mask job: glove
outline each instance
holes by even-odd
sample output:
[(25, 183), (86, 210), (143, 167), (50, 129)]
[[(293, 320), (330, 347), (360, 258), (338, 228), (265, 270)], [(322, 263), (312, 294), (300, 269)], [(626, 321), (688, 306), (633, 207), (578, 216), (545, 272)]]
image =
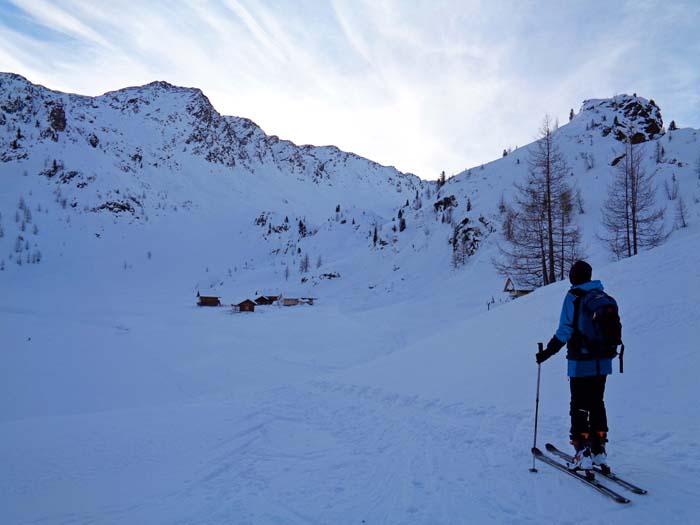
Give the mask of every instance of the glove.
[(536, 353), (536, 361), (538, 365), (544, 362), (553, 355), (555, 354), (547, 349), (546, 349)]
[(539, 365), (557, 353), (565, 344), (565, 343), (561, 341), (555, 336), (553, 336), (548, 343), (546, 348), (542, 351), (536, 353), (536, 361)]

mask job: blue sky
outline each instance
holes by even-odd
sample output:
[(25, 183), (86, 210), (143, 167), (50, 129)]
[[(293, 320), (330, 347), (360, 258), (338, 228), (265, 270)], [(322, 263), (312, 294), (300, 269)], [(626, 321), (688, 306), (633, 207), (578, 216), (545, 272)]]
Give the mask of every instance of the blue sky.
[(300, 143), (331, 144), (426, 178), (435, 178), (442, 169), (451, 174), (498, 157), (504, 148), (531, 142), (546, 112), (565, 123), (570, 108), (578, 110), (583, 100), (634, 92), (658, 102), (666, 123), (673, 119), (681, 126), (700, 127), (700, 1), (504, 1), (260, 0), (176, 1), (0, 0), (0, 70), (15, 72), (53, 89), (91, 95), (157, 80), (201, 88), (221, 113), (249, 117), (269, 133)]

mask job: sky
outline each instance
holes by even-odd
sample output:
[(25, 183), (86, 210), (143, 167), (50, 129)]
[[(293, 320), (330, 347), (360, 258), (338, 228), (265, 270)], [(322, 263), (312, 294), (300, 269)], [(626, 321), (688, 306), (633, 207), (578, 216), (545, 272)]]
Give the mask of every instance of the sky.
[(577, 112), (583, 100), (633, 92), (657, 102), (667, 123), (673, 118), (679, 126), (700, 127), (700, 1), (625, 1), (371, 0), (182, 0), (178, 1), (0, 0), (0, 70), (13, 72), (52, 89), (90, 95), (158, 80), (202, 89), (220, 113), (251, 118), (267, 132), (300, 144), (333, 145), (430, 180), (443, 171), (450, 175), (497, 158), (505, 148), (523, 145), (534, 139), (545, 113), (566, 123), (571, 107)]

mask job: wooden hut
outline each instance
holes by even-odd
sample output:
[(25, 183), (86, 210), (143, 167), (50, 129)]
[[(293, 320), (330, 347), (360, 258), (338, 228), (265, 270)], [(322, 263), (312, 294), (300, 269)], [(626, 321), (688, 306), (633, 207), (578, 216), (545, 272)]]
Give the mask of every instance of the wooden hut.
[(509, 293), (512, 298), (517, 298), (528, 294), (533, 291), (532, 287), (519, 283), (511, 277), (507, 277), (506, 282), (504, 288), (504, 292)]
[(198, 306), (202, 306), (217, 307), (221, 305), (220, 297), (216, 296), (209, 296), (201, 295), (198, 291), (197, 295), (198, 299)]
[(296, 298), (283, 298), (282, 302), (283, 306), (296, 306), (300, 304), (300, 299)]
[(266, 296), (262, 295), (255, 299), (255, 303), (258, 305), (271, 305), (273, 304), (280, 299), (280, 295), (270, 295)]
[(237, 304), (238, 310), (240, 312), (254, 312), (256, 304), (255, 302), (249, 299), (247, 299), (242, 302)]

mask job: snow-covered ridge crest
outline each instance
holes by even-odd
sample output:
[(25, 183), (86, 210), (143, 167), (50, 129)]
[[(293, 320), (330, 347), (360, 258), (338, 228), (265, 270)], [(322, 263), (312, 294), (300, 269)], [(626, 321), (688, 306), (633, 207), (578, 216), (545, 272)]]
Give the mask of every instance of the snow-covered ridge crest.
[[(98, 97), (89, 97), (56, 92), (35, 84), (16, 74), (0, 72), (0, 127), (0, 161), (64, 160), (69, 150), (77, 150), (75, 157), (85, 157), (84, 152), (97, 150), (107, 156), (118, 157), (111, 163), (118, 171), (137, 171), (165, 166), (172, 171), (179, 171), (186, 157), (201, 157), (208, 163), (253, 174), (272, 169), (284, 176), (292, 175), (317, 184), (350, 183), (356, 178), (362, 183), (400, 192), (402, 188), (414, 190), (422, 184), (418, 178), (334, 147), (300, 146), (267, 134), (250, 119), (231, 116), (221, 116), (200, 89), (179, 87), (160, 81), (110, 92)], [(79, 171), (86, 171), (90, 166), (70, 166)]]

